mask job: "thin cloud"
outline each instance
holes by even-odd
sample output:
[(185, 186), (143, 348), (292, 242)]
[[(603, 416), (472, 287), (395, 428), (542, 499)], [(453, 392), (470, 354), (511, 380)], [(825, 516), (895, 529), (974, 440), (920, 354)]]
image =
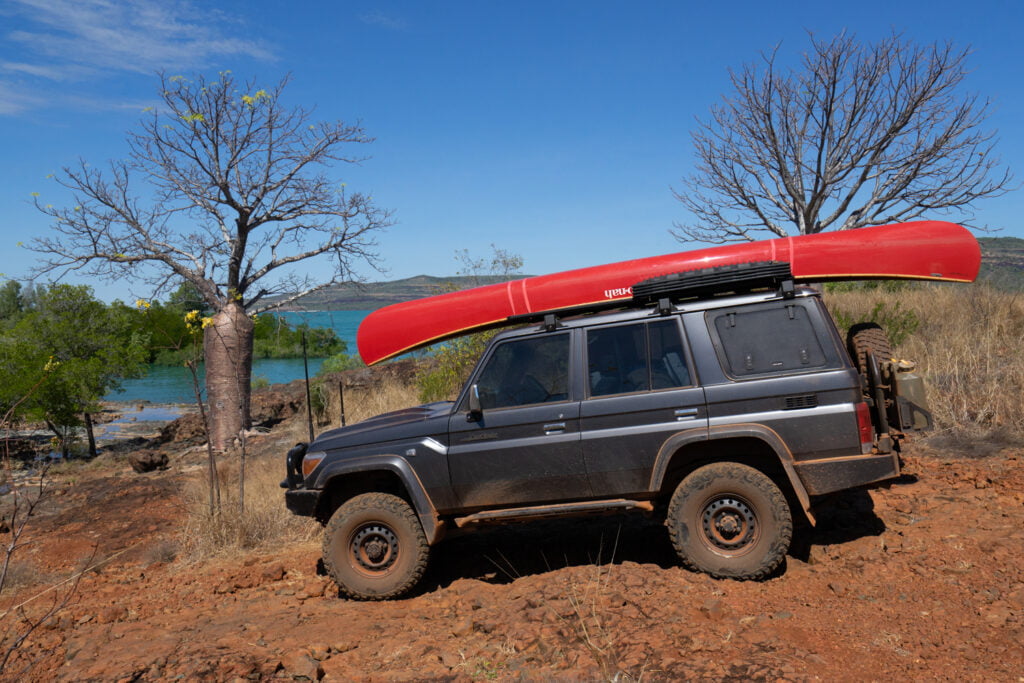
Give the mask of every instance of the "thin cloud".
[(16, 115), (39, 107), (45, 105), (45, 99), (25, 93), (15, 86), (0, 79), (0, 115)]
[(0, 63), (0, 72), (5, 72), (11, 74), (23, 74), (55, 81), (61, 81), (66, 79), (69, 74), (67, 70), (43, 65), (4, 61)]
[(400, 18), (393, 17), (378, 11), (359, 15), (358, 19), (365, 24), (379, 26), (390, 30), (399, 31), (403, 31), (407, 30), (408, 26), (407, 22)]
[(9, 91), (20, 90), (22, 101), (40, 81), (84, 82), (126, 73), (150, 74), (160, 70), (198, 69), (222, 64), (229, 59), (246, 58), (271, 62), (276, 58), (271, 48), (260, 40), (235, 37), (247, 34), (247, 28), (236, 18), (186, 2), (143, 0), (127, 3), (104, 0), (11, 0), (2, 12), (10, 29), (0, 34), (0, 74), (7, 74)]

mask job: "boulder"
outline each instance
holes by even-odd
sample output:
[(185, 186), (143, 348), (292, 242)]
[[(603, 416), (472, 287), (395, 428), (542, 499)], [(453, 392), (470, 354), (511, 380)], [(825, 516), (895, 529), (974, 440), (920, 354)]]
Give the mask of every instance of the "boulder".
[(144, 473), (157, 470), (163, 470), (168, 468), (169, 459), (166, 453), (161, 451), (137, 451), (130, 454), (128, 457), (129, 462), (133, 470), (137, 473)]

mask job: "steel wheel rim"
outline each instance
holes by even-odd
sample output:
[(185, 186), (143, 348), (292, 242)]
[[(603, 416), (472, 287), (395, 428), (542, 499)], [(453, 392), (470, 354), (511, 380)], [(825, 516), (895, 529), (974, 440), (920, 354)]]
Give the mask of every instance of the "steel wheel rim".
[(375, 522), (361, 526), (353, 535), (350, 545), (351, 555), (355, 561), (356, 568), (367, 574), (378, 575), (385, 573), (395, 564), (399, 553), (399, 543), (398, 538), (394, 531), (386, 525)]
[(756, 542), (759, 532), (759, 527), (753, 508), (744, 500), (736, 495), (724, 494), (713, 498), (706, 503), (701, 512), (702, 535), (705, 543), (718, 552), (737, 555), (745, 552)]

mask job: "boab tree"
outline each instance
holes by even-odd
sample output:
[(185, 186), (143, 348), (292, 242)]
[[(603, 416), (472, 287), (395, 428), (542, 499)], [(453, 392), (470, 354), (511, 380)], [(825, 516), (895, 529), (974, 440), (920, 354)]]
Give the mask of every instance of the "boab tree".
[[(371, 142), (360, 125), (314, 121), (310, 109), (286, 106), (282, 100), (287, 77), (270, 90), (259, 89), (254, 82), (240, 83), (227, 71), (214, 80), (160, 76), (160, 102), (128, 137), (128, 158), (111, 162), (105, 171), (82, 161), (59, 174), (57, 181), (74, 194), (71, 207), (55, 208), (36, 199), (38, 209), (52, 218), (56, 235), (35, 239), (30, 247), (44, 256), (40, 272), (59, 277), (73, 270), (107, 278), (138, 277), (158, 291), (182, 279), (194, 285), (214, 314), (204, 332), (207, 397), (210, 405), (211, 440), (223, 450), (248, 425), (253, 331), (252, 314), (267, 308), (267, 297), (282, 293), (275, 306), (350, 277), (353, 261), (374, 263), (375, 232), (390, 224), (389, 212), (376, 207), (370, 196), (347, 191), (344, 184), (325, 175), (331, 164), (362, 161), (352, 150)], [(326, 274), (315, 280), (308, 262), (317, 259), (331, 262)], [(289, 268), (303, 261), (303, 275)]]
[(776, 65), (777, 50), (763, 55), (761, 65), (749, 64), (730, 74), (733, 89), (692, 134), (697, 160), (695, 172), (674, 195), (693, 213), (694, 222), (676, 224), (675, 237), (720, 243), (772, 236), (815, 233), (831, 228), (848, 229), (957, 212), (957, 219), (970, 224), (970, 206), (979, 199), (1007, 192), (1012, 177), (993, 154), (994, 133), (981, 129), (989, 113), (989, 102), (959, 91), (967, 73), (968, 49), (956, 49), (950, 42), (920, 46), (894, 35), (869, 46), (842, 34), (829, 42), (813, 38), (799, 69), (782, 70)]

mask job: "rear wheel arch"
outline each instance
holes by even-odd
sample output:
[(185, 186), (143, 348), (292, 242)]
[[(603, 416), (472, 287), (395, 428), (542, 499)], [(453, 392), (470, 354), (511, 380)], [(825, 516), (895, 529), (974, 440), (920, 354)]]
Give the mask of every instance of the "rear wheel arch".
[(674, 444), (669, 439), (659, 456), (652, 476), (651, 490), (658, 492), (659, 499), (667, 502), (683, 479), (696, 470), (706, 465), (718, 462), (731, 462), (749, 466), (766, 475), (781, 489), (793, 510), (802, 510), (808, 522), (813, 526), (815, 521), (810, 502), (810, 497), (794, 469), (792, 455), (779, 436), (772, 430), (761, 425), (736, 425), (721, 429), (713, 428), (709, 439), (686, 439)]

